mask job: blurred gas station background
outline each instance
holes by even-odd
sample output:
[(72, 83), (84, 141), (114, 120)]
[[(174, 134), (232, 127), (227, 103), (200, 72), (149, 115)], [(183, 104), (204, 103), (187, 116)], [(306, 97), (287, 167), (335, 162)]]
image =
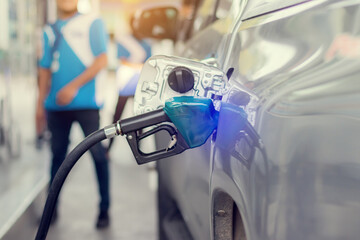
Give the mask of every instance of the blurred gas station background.
[[(35, 121), (35, 107), (37, 92), (37, 58), (40, 46), (39, 38), (45, 23), (56, 21), (57, 13), (55, 0), (0, 0), (0, 174), (0, 239), (9, 240), (32, 239), (38, 225), (45, 199), (49, 175), (50, 154), (47, 139), (40, 143), (36, 140)], [(94, 227), (94, 220), (97, 214), (96, 205), (97, 199), (95, 175), (90, 162), (90, 156), (85, 154), (84, 159), (76, 167), (65, 185), (61, 200), (61, 209), (59, 222), (50, 229), (48, 239), (156, 239), (155, 197), (156, 183), (156, 174), (152, 166), (137, 166), (125, 139), (117, 139), (115, 148), (111, 153), (111, 190), (112, 198), (111, 217), (112, 221), (110, 229), (98, 232)], [(181, 0), (78, 0), (78, 11), (85, 14), (92, 13), (100, 15), (104, 21), (110, 37), (130, 32), (128, 25), (131, 16), (135, 11), (153, 5), (181, 5)], [(105, 106), (101, 111), (101, 127), (110, 124), (117, 98), (115, 72), (117, 67), (116, 50), (110, 40), (108, 50), (108, 80), (106, 86), (106, 95)], [(172, 54), (174, 42), (168, 39), (153, 40), (153, 54)], [(71, 135), (71, 149), (84, 138), (79, 126), (74, 125)], [(131, 100), (127, 105), (123, 117), (132, 115)]]

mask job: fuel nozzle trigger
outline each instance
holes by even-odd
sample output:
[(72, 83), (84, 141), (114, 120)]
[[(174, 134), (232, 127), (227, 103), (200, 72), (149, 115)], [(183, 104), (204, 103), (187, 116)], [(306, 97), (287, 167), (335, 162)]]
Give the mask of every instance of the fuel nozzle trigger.
[[(130, 118), (122, 120), (119, 122), (122, 134), (125, 134), (129, 145), (133, 153), (136, 160), (139, 165), (158, 160), (164, 158), (179, 154), (189, 148), (189, 147), (181, 135), (173, 125), (171, 124), (172, 122), (165, 113), (163, 109), (157, 110), (140, 115)], [(170, 136), (171, 140), (169, 144), (166, 148), (147, 153), (142, 152), (139, 146), (139, 142), (143, 139), (155, 134), (161, 131), (166, 131)], [(141, 133), (141, 130), (152, 126), (156, 126), (147, 132)]]

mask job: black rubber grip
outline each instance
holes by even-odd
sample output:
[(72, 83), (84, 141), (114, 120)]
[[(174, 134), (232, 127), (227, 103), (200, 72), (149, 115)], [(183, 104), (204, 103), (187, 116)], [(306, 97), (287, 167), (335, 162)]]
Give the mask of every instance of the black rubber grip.
[(119, 121), (122, 134), (126, 134), (132, 132), (151, 126), (155, 125), (162, 122), (171, 122), (169, 118), (163, 110), (164, 109), (160, 109), (153, 111), (122, 120)]

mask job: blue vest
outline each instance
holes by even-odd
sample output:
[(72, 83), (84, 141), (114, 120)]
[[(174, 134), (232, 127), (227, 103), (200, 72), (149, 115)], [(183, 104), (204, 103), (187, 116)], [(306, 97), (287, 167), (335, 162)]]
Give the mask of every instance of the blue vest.
[(91, 15), (84, 15), (78, 14), (66, 20), (57, 20), (54, 24), (45, 26), (43, 33), (42, 56), (39, 62), (39, 67), (50, 69), (52, 74), (50, 91), (45, 101), (45, 109), (56, 111), (90, 109), (100, 109), (103, 105), (103, 98), (100, 87), (106, 70), (102, 70), (96, 77), (81, 87), (73, 100), (70, 104), (63, 106), (57, 105), (56, 98), (58, 91), (85, 71), (88, 67), (92, 65), (96, 57), (106, 52), (108, 37), (102, 20)]

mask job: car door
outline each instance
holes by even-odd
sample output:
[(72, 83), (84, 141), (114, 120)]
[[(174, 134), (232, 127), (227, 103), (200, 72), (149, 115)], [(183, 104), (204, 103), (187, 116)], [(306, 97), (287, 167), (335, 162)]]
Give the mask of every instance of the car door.
[[(349, 43), (353, 48), (359, 47), (359, 1), (287, 1), (287, 4), (275, 9), (268, 8), (263, 12), (248, 8), (229, 48), (228, 55), (223, 62), (223, 69), (235, 68), (231, 81), (234, 87), (225, 98), (224, 101), (244, 108), (248, 115), (248, 119), (260, 136), (263, 147), (254, 147), (251, 142), (243, 140), (246, 133), (235, 132), (233, 139), (232, 134), (224, 136), (224, 122), (219, 120), (219, 127), (213, 151), (213, 165), (210, 190), (211, 194), (222, 191), (230, 195), (240, 211), (246, 230), (247, 239), (325, 239), (356, 239), (359, 234), (359, 202), (360, 192), (358, 187), (359, 181), (358, 144), (353, 144), (360, 134), (359, 117), (359, 106), (352, 105), (359, 100), (359, 52), (345, 51)], [(225, 147), (217, 141), (226, 137), (233, 140)]]
[[(209, 195), (209, 185), (211, 181), (208, 174), (212, 171), (212, 162), (211, 162), (214, 145), (211, 139), (201, 148), (191, 150), (184, 153), (181, 156), (174, 158), (179, 160), (163, 161), (160, 165), (166, 169), (160, 172), (170, 175), (165, 178), (170, 180), (169, 186), (172, 186), (173, 196), (177, 201), (185, 220), (191, 232), (196, 239), (209, 239), (208, 233), (212, 234), (210, 226), (211, 222), (211, 195)], [(186, 49), (183, 53), (183, 56), (194, 59), (205, 59), (210, 57), (214, 57), (225, 73), (230, 66), (226, 66), (227, 55), (232, 43), (231, 41), (234, 36), (234, 31), (240, 26), (239, 23), (241, 19), (241, 11), (245, 9), (246, 1), (238, 1), (231, 5), (233, 11), (226, 13), (222, 7), (220, 12), (214, 13), (225, 17), (208, 26), (192, 38), (186, 45)], [(220, 1), (217, 6), (227, 6), (226, 3)], [(240, 181), (246, 185), (247, 181)], [(287, 6), (292, 5), (288, 1)]]

